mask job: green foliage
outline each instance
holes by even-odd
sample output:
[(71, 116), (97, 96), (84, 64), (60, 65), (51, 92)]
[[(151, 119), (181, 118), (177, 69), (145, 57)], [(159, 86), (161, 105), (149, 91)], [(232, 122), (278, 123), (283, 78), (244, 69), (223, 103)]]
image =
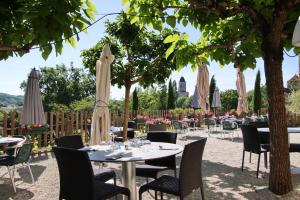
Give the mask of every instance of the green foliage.
[(287, 109), (291, 112), (296, 114), (300, 114), (300, 90), (296, 91), (294, 91), (288, 96)]
[(94, 105), (95, 101), (94, 97), (89, 96), (89, 97), (84, 98), (80, 100), (78, 100), (74, 102), (72, 102), (70, 106), (71, 110), (76, 111), (88, 111), (92, 112), (94, 108)]
[(178, 97), (178, 92), (177, 94), (178, 89), (177, 88), (177, 84), (175, 80), (173, 82), (174, 96), (175, 97), (174, 101), (176, 102), (176, 101)]
[(167, 86), (164, 84), (163, 83), (160, 87), (159, 96), (159, 109), (162, 110), (166, 110), (167, 108), (168, 103), (168, 99)]
[(230, 89), (220, 93), (221, 102), (223, 110), (225, 111), (229, 111), (233, 109), (235, 110), (237, 108), (238, 100), (238, 95), (237, 90)]
[(216, 81), (214, 75), (213, 75), (210, 82), (209, 91), (209, 101), (210, 105), (212, 105), (213, 97), (214, 92), (216, 87)]
[(260, 82), (261, 81), (260, 74), (260, 70), (258, 70), (256, 77), (254, 89), (253, 106), (253, 108), (254, 112), (259, 114), (261, 109), (262, 100), (261, 95), (262, 97), (261, 93), (261, 89)]
[(87, 50), (83, 50), (81, 54), (84, 66), (95, 74), (95, 65), (105, 44), (109, 43), (111, 47), (111, 50), (115, 58), (111, 66), (111, 83), (120, 87), (126, 85), (131, 85), (137, 82), (142, 86), (146, 87), (155, 83), (164, 83), (165, 79), (170, 76), (171, 72), (176, 69), (174, 62), (172, 62), (172, 55), (167, 60), (164, 56), (164, 52), (169, 48), (170, 44), (165, 44), (163, 42), (167, 36), (175, 31), (165, 30), (160, 34), (156, 34), (137, 24), (131, 24), (126, 15), (120, 15), (115, 22), (108, 21), (105, 23), (107, 35), (100, 40), (95, 46)]
[(22, 106), (23, 105), (24, 97), (20, 95), (17, 95), (17, 96), (4, 93), (0, 93), (0, 107), (5, 107), (9, 105), (20, 106)]
[(135, 88), (134, 92), (133, 90), (132, 99), (132, 109), (133, 111), (137, 111), (139, 108), (139, 102), (137, 88)]
[(168, 88), (168, 98), (167, 109), (174, 109), (175, 107), (175, 94), (171, 78), (169, 81)]
[[(261, 93), (261, 109), (262, 109), (266, 110), (268, 107), (268, 103), (267, 90), (266, 85), (262, 85), (260, 89)], [(247, 92), (247, 100), (249, 104), (249, 109), (253, 111), (254, 103), (254, 90), (251, 90)]]
[(188, 97), (179, 97), (176, 102), (176, 107), (179, 108), (189, 108), (191, 104), (192, 98)]
[(120, 100), (110, 99), (109, 102), (109, 109), (111, 112), (120, 114), (124, 112), (124, 100)]
[(6, 19), (1, 21), (1, 25), (0, 48), (6, 49), (0, 52), (0, 60), (5, 59), (15, 54), (21, 56), (25, 53), (27, 53), (32, 46), (39, 45), (44, 59), (46, 59), (53, 49), (53, 47), (58, 55), (62, 52), (63, 44), (63, 39), (68, 38), (67, 42), (74, 46), (75, 44), (75, 39), (79, 40), (78, 32), (84, 29), (91, 24), (91, 20), (94, 20), (94, 16), (96, 9), (90, 0), (62, 0), (58, 1), (48, 0), (15, 0), (13, 1), (5, 1), (0, 3), (0, 19)]
[(151, 87), (144, 90), (145, 91), (140, 91), (138, 94), (140, 105), (140, 109), (143, 110), (158, 110), (159, 108), (159, 91), (158, 91), (153, 87)]
[[(60, 110), (64, 110), (71, 105), (72, 102), (78, 101), (95, 94), (95, 80), (94, 76), (90, 74), (85, 72), (82, 68), (78, 68), (74, 67), (71, 62), (71, 67), (67, 68), (64, 64), (58, 65), (55, 67), (44, 67), (40, 68), (40, 85), (43, 102), (44, 107), (45, 111), (50, 111), (58, 109)], [(21, 84), (21, 88), (25, 89), (26, 85), (25, 81)]]

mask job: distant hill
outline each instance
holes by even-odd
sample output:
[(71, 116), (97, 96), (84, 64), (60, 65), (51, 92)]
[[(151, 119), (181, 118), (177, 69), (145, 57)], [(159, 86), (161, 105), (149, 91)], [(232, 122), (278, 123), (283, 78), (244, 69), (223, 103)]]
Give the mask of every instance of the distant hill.
[(24, 97), (21, 95), (12, 95), (4, 93), (0, 93), (0, 107), (15, 106), (21, 106), (23, 105), (23, 101)]

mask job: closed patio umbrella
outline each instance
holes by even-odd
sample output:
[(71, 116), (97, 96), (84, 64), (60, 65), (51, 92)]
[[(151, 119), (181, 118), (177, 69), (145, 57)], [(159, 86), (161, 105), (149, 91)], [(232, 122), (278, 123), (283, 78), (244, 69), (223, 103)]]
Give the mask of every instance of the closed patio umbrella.
[(199, 95), (198, 90), (196, 85), (195, 88), (194, 93), (192, 98), (191, 107), (195, 109), (199, 109), (200, 108)]
[(200, 107), (204, 113), (208, 112), (209, 110), (209, 102), (208, 98), (209, 94), (209, 73), (207, 67), (204, 63), (201, 63), (198, 67), (197, 85), (198, 95), (199, 93), (200, 99)]
[(211, 107), (216, 108), (214, 109), (221, 107), (221, 102), (219, 89), (220, 88), (216, 87), (213, 94), (213, 98)]
[(248, 105), (246, 91), (245, 79), (242, 71), (238, 68), (237, 69), (237, 78), (236, 82), (237, 90), (239, 96), (238, 99), (237, 114), (239, 115), (244, 112), (244, 113), (248, 113)]
[(90, 144), (93, 145), (99, 144), (102, 140), (103, 141), (107, 140), (110, 128), (110, 116), (108, 107), (110, 91), (110, 79), (111, 75), (110, 66), (114, 59), (114, 57), (111, 52), (109, 45), (106, 44), (102, 52), (99, 60), (97, 60), (96, 67), (96, 97), (94, 110), (92, 118), (91, 133)]
[(45, 125), (46, 121), (44, 113), (40, 91), (39, 82), (39, 74), (38, 72), (35, 68), (31, 70), (31, 71), (27, 81), (25, 94), (22, 114), (20, 120), (20, 125)]

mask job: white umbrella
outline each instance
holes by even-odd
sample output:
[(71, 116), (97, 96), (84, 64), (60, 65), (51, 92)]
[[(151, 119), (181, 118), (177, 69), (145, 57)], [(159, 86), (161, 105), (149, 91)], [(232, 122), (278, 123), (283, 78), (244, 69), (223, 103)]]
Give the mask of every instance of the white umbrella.
[(238, 99), (237, 113), (239, 116), (242, 112), (247, 113), (248, 113), (248, 105), (246, 91), (245, 79), (242, 71), (238, 68), (237, 69), (237, 78), (236, 82), (237, 90), (239, 96)]
[(110, 91), (110, 81), (111, 73), (110, 66), (114, 59), (114, 55), (111, 53), (109, 45), (106, 44), (102, 52), (99, 60), (97, 60), (96, 67), (96, 99), (95, 106), (92, 118), (91, 134), (90, 143), (92, 145), (98, 144), (102, 141), (107, 141), (110, 128), (110, 116), (108, 107)]
[(31, 71), (27, 81), (26, 90), (24, 98), (24, 101), (22, 114), (20, 120), (20, 125), (45, 125), (46, 123), (42, 102), (40, 91), (39, 82), (39, 76), (38, 72), (35, 68), (31, 70)]
[(200, 98), (200, 107), (202, 110), (205, 113), (209, 111), (209, 102), (208, 98), (209, 94), (209, 73), (207, 67), (204, 63), (201, 63), (201, 65), (198, 65), (198, 69), (197, 84), (197, 88)]
[(216, 87), (213, 94), (213, 98), (211, 107), (216, 108), (222, 107), (221, 106), (220, 93), (218, 87)]
[(200, 108), (199, 95), (198, 90), (196, 85), (195, 88), (194, 93), (192, 98), (191, 107), (195, 109), (199, 109)]

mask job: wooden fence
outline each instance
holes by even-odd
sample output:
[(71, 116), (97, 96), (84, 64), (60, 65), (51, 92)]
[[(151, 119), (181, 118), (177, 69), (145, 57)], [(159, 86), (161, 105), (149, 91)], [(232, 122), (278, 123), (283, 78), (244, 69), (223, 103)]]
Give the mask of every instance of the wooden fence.
[[(81, 134), (86, 141), (88, 141), (88, 131), (92, 116), (92, 112), (83, 111), (85, 112), (73, 112), (69, 113), (59, 112), (45, 112), (45, 116), (49, 127), (49, 133), (40, 134), (38, 141), (40, 146), (46, 146), (54, 143), (54, 138), (61, 136), (75, 134), (73, 133)], [(21, 117), (21, 113), (12, 112), (8, 113), (3, 111), (3, 115), (0, 119), (0, 135), (4, 136), (11, 135), (18, 135), (22, 134), (22, 130), (18, 123)], [(147, 110), (145, 111), (130, 112), (129, 116), (131, 120), (132, 119), (139, 115), (146, 116), (150, 118), (165, 117), (168, 115), (171, 116), (167, 110)], [(114, 126), (123, 126), (123, 117), (122, 113), (113, 112), (115, 113), (111, 113), (111, 121)], [(288, 126), (300, 126), (300, 115), (289, 113), (288, 116)], [(180, 117), (189, 114), (185, 113), (181, 115), (172, 115), (172, 117), (180, 118)]]

